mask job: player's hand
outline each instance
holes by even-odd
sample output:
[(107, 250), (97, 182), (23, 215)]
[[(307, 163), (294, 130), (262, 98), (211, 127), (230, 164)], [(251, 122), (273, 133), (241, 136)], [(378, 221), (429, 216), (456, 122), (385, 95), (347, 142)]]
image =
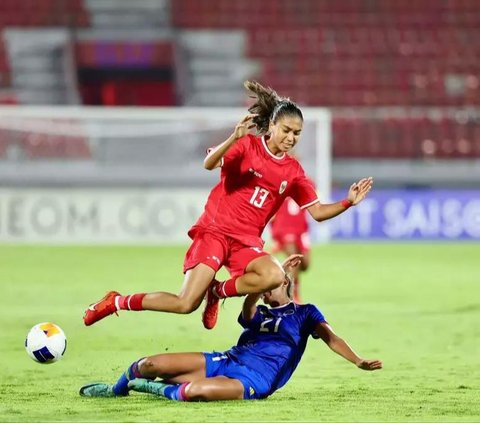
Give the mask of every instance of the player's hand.
[(383, 367), (383, 363), (379, 360), (363, 360), (363, 359), (357, 363), (357, 367), (361, 369), (369, 371), (378, 370), (382, 368)]
[(363, 200), (371, 189), (373, 185), (373, 180), (372, 176), (367, 178), (364, 178), (350, 186), (347, 198), (354, 206)]
[(300, 264), (303, 257), (303, 255), (301, 254), (293, 254), (286, 258), (282, 264), (282, 266), (285, 271), (289, 271), (291, 269), (296, 267)]
[(247, 114), (236, 126), (234, 132), (234, 136), (236, 140), (241, 138), (248, 134), (250, 129), (254, 128), (256, 125), (252, 122), (253, 118), (257, 116), (257, 114)]

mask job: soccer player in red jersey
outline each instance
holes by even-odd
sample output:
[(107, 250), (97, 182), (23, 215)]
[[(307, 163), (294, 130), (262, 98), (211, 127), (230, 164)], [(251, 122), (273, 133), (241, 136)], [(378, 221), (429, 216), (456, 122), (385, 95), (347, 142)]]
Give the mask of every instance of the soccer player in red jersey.
[[(206, 295), (206, 307), (202, 316), (204, 326), (208, 329), (214, 328), (217, 319), (219, 299), (269, 291), (281, 285), (285, 274), (278, 260), (263, 250), (262, 231), (287, 197), (293, 198), (302, 209), (306, 209), (316, 221), (323, 221), (334, 217), (363, 200), (372, 187), (372, 178), (364, 178), (350, 186), (346, 199), (332, 204), (321, 204), (315, 190), (299, 162), (287, 154), (298, 143), (303, 126), (303, 116), (299, 107), (288, 98), (279, 97), (276, 92), (255, 82), (247, 81), (244, 86), (254, 94), (255, 102), (249, 109), (250, 113), (237, 124), (231, 136), (221, 144), (209, 151), (204, 161), (204, 167), (209, 170), (221, 167), (220, 181), (212, 190), (206, 203), (204, 212), (188, 232), (193, 241), (185, 256), (183, 271), (185, 275), (183, 285), (178, 295), (166, 292), (142, 293), (124, 296), (115, 291), (108, 292), (103, 299), (89, 306), (84, 315), (84, 323), (88, 326), (120, 310), (150, 310), (186, 314), (196, 310)], [(231, 278), (224, 282), (215, 281), (215, 274), (223, 265), (228, 269)], [(255, 127), (256, 134), (249, 133)]]
[(272, 219), (270, 226), (272, 239), (274, 240), (273, 253), (281, 252), (288, 256), (292, 254), (301, 254), (302, 256), (300, 265), (292, 270), (293, 284), (293, 300), (298, 303), (302, 302), (300, 295), (300, 286), (299, 273), (307, 270), (310, 263), (310, 241), (308, 217), (305, 209), (300, 208), (292, 198), (288, 197), (281, 206)]

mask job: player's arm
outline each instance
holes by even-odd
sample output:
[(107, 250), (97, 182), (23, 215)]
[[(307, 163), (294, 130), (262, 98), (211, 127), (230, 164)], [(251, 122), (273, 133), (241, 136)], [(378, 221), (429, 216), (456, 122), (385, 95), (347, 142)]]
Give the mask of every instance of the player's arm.
[(255, 125), (251, 123), (252, 119), (257, 115), (253, 114), (249, 114), (242, 119), (236, 126), (234, 131), (230, 137), (221, 144), (215, 148), (210, 151), (207, 155), (204, 160), (204, 165), (205, 169), (210, 170), (214, 169), (221, 166), (223, 157), (227, 152), (238, 140), (246, 135), (251, 128), (255, 127)]
[(373, 184), (373, 177), (364, 178), (357, 182), (352, 184), (348, 192), (347, 198), (338, 202), (330, 204), (322, 204), (317, 202), (307, 208), (308, 211), (313, 218), (318, 222), (330, 219), (342, 213), (350, 207), (358, 204), (363, 200), (371, 189)]
[(314, 337), (322, 339), (329, 347), (333, 351), (354, 364), (361, 369), (366, 370), (377, 370), (382, 368), (382, 362), (379, 360), (369, 360), (359, 357), (348, 344), (347, 342), (337, 335), (335, 333), (328, 323), (322, 322), (316, 325), (314, 332)]
[(256, 305), (259, 299), (261, 298), (262, 294), (260, 293), (257, 293), (253, 294), (248, 294), (245, 298), (242, 309), (242, 318), (248, 323), (252, 321), (256, 313), (257, 307)]

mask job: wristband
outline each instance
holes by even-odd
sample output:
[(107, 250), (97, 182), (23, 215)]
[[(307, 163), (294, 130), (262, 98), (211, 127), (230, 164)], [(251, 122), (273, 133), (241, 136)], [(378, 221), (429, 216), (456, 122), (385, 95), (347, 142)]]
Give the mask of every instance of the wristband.
[(345, 199), (341, 200), (341, 202), (342, 206), (346, 209), (350, 208), (353, 204), (350, 200), (346, 199)]

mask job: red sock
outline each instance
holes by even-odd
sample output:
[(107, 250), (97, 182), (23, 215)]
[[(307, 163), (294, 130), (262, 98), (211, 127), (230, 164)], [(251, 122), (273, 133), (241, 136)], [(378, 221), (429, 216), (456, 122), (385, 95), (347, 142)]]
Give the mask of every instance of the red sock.
[(145, 297), (146, 293), (138, 293), (140, 294), (135, 294), (117, 297), (115, 303), (118, 310), (124, 310), (139, 311), (143, 310), (142, 303), (143, 298)]
[(238, 294), (236, 286), (236, 281), (237, 277), (235, 277), (223, 282), (216, 282), (213, 289), (215, 294), (220, 298), (224, 298), (238, 296)]
[(179, 399), (182, 401), (189, 401), (189, 400), (186, 394), (186, 389), (189, 384), (190, 386), (190, 382), (186, 382), (182, 384), (181, 385), (179, 389)]

